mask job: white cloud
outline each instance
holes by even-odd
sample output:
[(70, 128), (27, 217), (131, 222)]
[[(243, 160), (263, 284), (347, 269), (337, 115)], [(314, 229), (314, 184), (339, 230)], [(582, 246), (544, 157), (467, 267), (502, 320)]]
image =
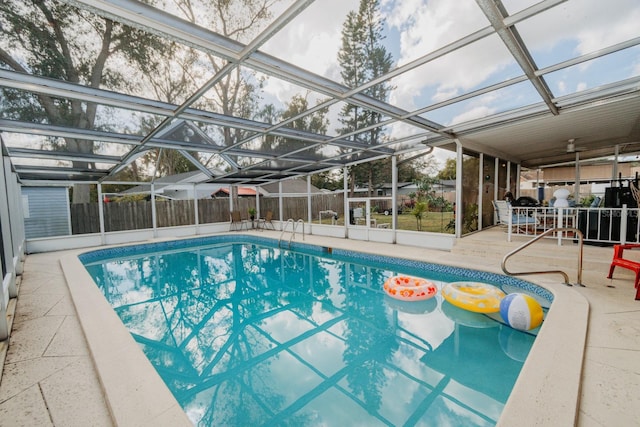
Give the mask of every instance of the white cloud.
[[(578, 47), (578, 54), (586, 54), (617, 43), (640, 35), (640, 3), (636, 0), (611, 0), (604, 2), (590, 0), (589, 16), (585, 18), (587, 25), (577, 31)], [(580, 7), (579, 2), (570, 2), (576, 8)], [(615, 25), (610, 24), (615, 21)]]
[[(532, 52), (547, 52), (546, 60), (558, 62), (603, 48), (640, 35), (640, 3), (636, 0), (571, 0), (517, 25), (518, 29)], [(444, 100), (490, 82), (507, 65), (514, 66), (513, 58), (507, 53), (501, 41), (496, 38), (484, 40), (403, 75), (394, 80), (396, 89), (392, 95), (392, 102), (408, 110), (413, 110), (435, 102)], [(396, 2), (392, 5), (388, 2), (391, 11), (387, 23), (401, 32), (401, 54), (400, 63), (405, 63), (487, 25), (487, 20), (481, 14), (475, 2), (436, 0), (425, 2), (418, 0)], [(568, 86), (582, 88), (584, 84), (569, 80), (561, 83), (558, 88), (562, 93), (566, 93)], [(477, 114), (479, 106), (469, 105), (468, 118)], [(585, 73), (591, 72), (585, 63), (579, 70)], [(456, 122), (467, 116), (466, 113), (455, 118)]]
[(638, 58), (638, 61), (637, 61), (633, 64), (631, 74), (629, 77), (634, 76), (640, 75), (640, 58)]
[(481, 105), (475, 107), (456, 116), (452, 119), (451, 123), (461, 123), (472, 120), (485, 117), (494, 113), (495, 110), (485, 105)]
[(448, 90), (444, 88), (441, 88), (441, 89), (437, 94), (432, 97), (432, 100), (435, 102), (446, 101), (444, 100), (450, 99), (458, 95), (459, 94), (459, 90), (455, 88), (449, 88)]
[(550, 51), (560, 44), (570, 41), (575, 45), (575, 52), (570, 52), (571, 56), (586, 54), (614, 44), (640, 35), (638, 22), (640, 22), (640, 3), (636, 0), (570, 0), (531, 19), (522, 23), (517, 26), (524, 40), (531, 50)]
[(506, 49), (500, 40), (496, 36), (481, 40), (471, 45), (402, 75), (393, 81), (396, 88), (391, 100), (409, 111), (431, 103), (442, 101), (463, 92), (467, 92), (480, 85), (512, 61)]
[(411, 0), (407, 1), (396, 1), (392, 6), (386, 21), (389, 26), (401, 31), (401, 55), (397, 62), (401, 65), (441, 47), (488, 24), (474, 1), (460, 0), (454, 2), (447, 0), (432, 0), (427, 2), (420, 0)]
[[(516, 26), (533, 54), (547, 54), (545, 60), (558, 62), (614, 44), (640, 35), (640, 2), (636, 0), (570, 0), (521, 23)], [(474, 89), (521, 73), (501, 40), (496, 36), (491, 36), (395, 78), (392, 83), (395, 87), (390, 97), (390, 102), (409, 111), (451, 98)], [(390, 47), (398, 64), (405, 64), (489, 25), (488, 21), (474, 0), (380, 0), (386, 24), (390, 31), (386, 42), (397, 42), (398, 46)], [(325, 0), (316, 2), (284, 28), (265, 48), (267, 52), (301, 67), (339, 82), (340, 78), (337, 62), (342, 25), (348, 11), (357, 9), (359, 0)], [(458, 122), (486, 114), (492, 110), (491, 100), (483, 99), (481, 105), (475, 102), (464, 106), (468, 111), (459, 113), (452, 121)], [(300, 89), (283, 83), (269, 82), (265, 90), (284, 102)], [(571, 75), (556, 85), (559, 92), (565, 94), (573, 88), (582, 87)], [(581, 68), (581, 72), (587, 73), (591, 70)], [(583, 82), (589, 79), (580, 77)]]
[[(478, 85), (512, 59), (506, 55), (506, 50), (497, 38), (483, 40), (469, 47), (455, 53), (447, 55), (401, 76), (393, 81), (397, 88), (392, 96), (392, 101), (409, 110), (416, 109), (429, 103), (442, 101)], [(399, 64), (407, 63), (489, 25), (487, 20), (473, 0), (458, 1), (436, 0), (429, 1), (412, 0), (394, 3), (386, 23), (394, 29), (401, 32), (401, 39)]]
[(565, 81), (559, 81), (557, 85), (557, 88), (560, 95), (565, 94), (566, 92), (566, 85)]
[[(261, 50), (316, 74), (340, 81), (339, 69), (337, 65), (337, 54), (340, 49), (342, 24), (348, 12), (357, 9), (359, 0), (323, 0), (315, 2), (285, 27), (264, 46)], [(289, 90), (284, 90), (283, 84), (269, 82), (265, 88), (266, 92), (277, 96), (282, 102), (286, 102), (296, 93), (300, 93), (300, 88), (289, 85)]]

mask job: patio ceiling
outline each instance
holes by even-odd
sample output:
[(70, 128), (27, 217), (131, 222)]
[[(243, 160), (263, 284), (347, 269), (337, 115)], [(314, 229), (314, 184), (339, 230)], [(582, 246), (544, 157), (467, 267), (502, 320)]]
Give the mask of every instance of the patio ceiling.
[[(153, 34), (168, 43), (175, 42), (179, 49), (193, 48), (202, 58), (215, 58), (221, 65), (219, 69), (202, 67), (200, 83), (171, 103), (153, 96), (145, 84), (128, 91), (58, 80), (39, 75), (25, 63), (20, 71), (3, 57), (22, 57), (19, 46), (0, 41), (0, 85), (1, 90), (98, 105), (99, 118), (93, 128), (71, 126), (49, 120), (31, 121), (8, 114), (7, 101), (0, 101), (0, 135), (21, 181), (96, 181), (117, 179), (119, 173), (152, 149), (176, 150), (216, 183), (259, 184), (401, 154), (426, 152), (429, 146), (450, 148), (456, 140), (470, 150), (480, 151), (533, 168), (576, 159), (575, 152), (566, 148), (571, 139), (581, 159), (612, 155), (616, 149), (622, 154), (640, 152), (640, 4), (633, 0), (550, 0), (538, 2), (532, 0), (422, 1), (412, 13), (402, 9), (404, 1), (383, 1), (380, 9), (385, 20), (384, 45), (396, 62), (389, 72), (355, 88), (341, 84), (337, 59), (342, 25), (349, 10), (357, 10), (359, 1), (309, 0), (270, 2), (271, 14), (248, 39), (234, 40), (206, 28), (195, 13), (192, 23), (168, 3), (153, 0), (147, 4), (129, 0), (67, 0), (79, 13), (92, 14)], [(283, 110), (297, 93), (309, 100), (308, 108), (292, 117), (272, 123), (253, 115), (229, 114), (208, 107), (222, 81), (238, 71), (260, 83), (262, 99)], [(383, 138), (375, 144), (365, 144), (360, 136), (372, 130), (371, 126), (348, 132), (340, 129), (339, 112), (347, 104), (380, 114)], [(331, 124), (322, 134), (294, 128), (291, 123), (311, 115), (325, 107)], [(51, 138), (79, 140), (78, 151), (54, 151), (48, 142)], [(366, 90), (384, 81), (391, 88), (388, 100), (382, 101), (366, 96)], [(289, 143), (270, 149), (265, 140), (279, 138)], [(153, 118), (152, 128), (140, 126), (140, 116)], [(100, 149), (88, 148), (99, 142)]]

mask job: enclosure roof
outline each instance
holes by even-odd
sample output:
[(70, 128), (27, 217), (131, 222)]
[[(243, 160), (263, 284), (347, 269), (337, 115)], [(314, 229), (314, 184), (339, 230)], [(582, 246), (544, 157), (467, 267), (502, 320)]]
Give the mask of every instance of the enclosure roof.
[[(342, 34), (350, 10), (358, 12), (359, 0), (282, 0), (228, 3), (226, 8), (214, 8), (215, 2), (196, 0), (178, 2), (115, 0), (82, 0), (52, 1), (34, 6), (31, 1), (9, 0), (5, 3), (53, 38), (52, 46), (70, 59), (56, 76), (55, 65), (37, 67), (27, 39), (0, 38), (0, 88), (5, 96), (0, 101), (0, 134), (6, 151), (23, 183), (116, 181), (135, 164), (151, 173), (161, 168), (159, 158), (176, 155), (194, 165), (206, 181), (224, 184), (262, 184), (397, 155), (426, 153), (431, 146), (452, 149), (455, 144), (533, 168), (554, 163), (640, 151), (640, 3), (635, 0), (502, 0), (460, 0), (380, 1), (381, 44), (391, 59), (391, 67), (381, 75), (372, 74), (354, 84), (344, 83), (345, 68), (338, 62)], [(141, 56), (149, 46), (163, 46), (138, 67), (125, 54)], [(104, 58), (104, 71), (100, 79), (89, 80), (80, 63), (97, 68)], [(345, 113), (354, 109), (376, 119), (347, 124)], [(0, 31), (10, 31), (7, 15), (0, 12)], [(58, 8), (62, 3), (73, 6), (64, 21)], [(382, 84), (387, 90), (383, 100), (373, 97)], [(71, 117), (59, 113), (65, 107), (81, 115)], [(26, 104), (34, 111), (28, 115), (16, 111)], [(106, 37), (110, 22), (121, 25)], [(260, 13), (247, 5), (267, 5)], [(110, 49), (100, 51), (111, 40)], [(47, 6), (55, 13), (44, 14)]]

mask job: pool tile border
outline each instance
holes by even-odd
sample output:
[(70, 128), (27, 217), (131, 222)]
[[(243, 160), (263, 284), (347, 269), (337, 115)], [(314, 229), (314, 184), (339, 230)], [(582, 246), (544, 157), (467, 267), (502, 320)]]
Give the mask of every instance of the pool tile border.
[[(414, 260), (365, 253), (352, 250), (336, 249), (331, 248), (332, 255), (346, 257), (368, 263), (383, 263), (405, 268), (417, 269), (444, 274), (449, 274), (466, 277), (471, 280), (487, 282), (500, 285), (509, 285), (538, 296), (551, 303), (554, 299), (553, 293), (542, 287), (527, 281), (504, 275), (461, 267), (457, 267)], [(238, 243), (261, 244), (271, 247), (279, 247), (276, 239), (258, 236), (238, 235), (220, 235), (213, 236), (149, 243), (102, 249), (81, 254), (79, 258), (85, 265), (105, 258), (122, 257), (143, 254), (152, 251), (171, 250), (227, 243)], [(329, 248), (322, 246), (296, 242), (292, 242), (289, 249), (320, 255), (327, 254)]]

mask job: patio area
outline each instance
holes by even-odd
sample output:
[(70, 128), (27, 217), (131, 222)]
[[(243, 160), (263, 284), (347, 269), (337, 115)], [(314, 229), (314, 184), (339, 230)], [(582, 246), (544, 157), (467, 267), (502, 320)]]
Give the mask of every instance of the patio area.
[[(96, 293), (75, 255), (95, 247), (227, 233), (231, 212), (243, 212), (235, 226), (247, 226), (247, 217), (272, 211), (276, 229), (291, 221), (303, 221), (309, 243), (499, 272), (502, 257), (531, 236), (505, 234), (498, 226), (492, 204), (506, 195), (538, 197), (532, 234), (560, 224), (594, 233), (593, 242), (639, 242), (640, 153), (640, 2), (630, 0), (432, 1), (307, 0), (269, 1), (7, 0), (0, 8), (0, 262), (3, 284), (0, 301), (0, 426), (178, 426), (191, 424), (130, 337)], [(583, 287), (565, 287), (555, 274), (524, 277), (554, 292), (554, 304), (502, 416), (500, 425), (621, 426), (640, 425), (639, 310), (630, 270), (617, 269), (614, 279), (606, 279), (613, 248), (585, 246)], [(576, 278), (576, 247), (549, 239), (517, 255), (508, 265), (512, 271), (561, 268)], [(556, 185), (572, 188), (573, 202), (584, 207), (569, 216), (544, 207)], [(422, 230), (422, 213), (439, 210), (439, 230)], [(411, 228), (398, 221), (399, 211), (409, 207), (404, 197), (409, 197)], [(597, 193), (603, 196), (604, 207), (586, 201)], [(331, 225), (313, 224), (323, 211)], [(265, 230), (259, 234), (277, 239), (281, 232)], [(603, 168), (593, 183), (589, 168)]]
[[(141, 407), (124, 417), (112, 421), (109, 408), (127, 396), (106, 399), (100, 379), (94, 369), (94, 358), (101, 355), (91, 354), (60, 265), (60, 258), (84, 250), (35, 254), (27, 256), (21, 278), (10, 343), (2, 343), (2, 352), (6, 357), (0, 387), (0, 425), (54, 426), (167, 425), (183, 425), (185, 420), (168, 416), (154, 418)], [(640, 344), (637, 338), (640, 331), (640, 301), (634, 301), (633, 273), (621, 269), (616, 271), (613, 279), (606, 279), (612, 252), (610, 247), (585, 246), (583, 281), (587, 287), (569, 287), (558, 285), (559, 276), (525, 276), (526, 279), (571, 296), (572, 304), (578, 307), (588, 303), (588, 325), (580, 385), (563, 384), (564, 377), (542, 378), (544, 383), (552, 383), (560, 401), (572, 390), (578, 393), (577, 426), (635, 425), (640, 417), (640, 397), (637, 392), (640, 384), (640, 371), (637, 363)], [(355, 250), (499, 272), (502, 256), (525, 240), (506, 242), (505, 233), (496, 227), (459, 240), (451, 252), (379, 243), (374, 245), (350, 240), (313, 236), (305, 237), (308, 243)], [(531, 270), (533, 264), (552, 267), (559, 264), (574, 280), (576, 246), (570, 243), (560, 247), (553, 241), (542, 241), (516, 256), (508, 263), (512, 271)], [(520, 425), (568, 425), (561, 420), (572, 419), (571, 409), (566, 409), (564, 415), (553, 408), (537, 406), (538, 419), (520, 419)], [(570, 370), (580, 370), (575, 361), (550, 360), (555, 364), (571, 363)], [(566, 343), (556, 341), (554, 349), (541, 349), (550, 356)], [(260, 235), (278, 238), (279, 233), (266, 231)], [(166, 414), (173, 410), (158, 404)], [(137, 390), (130, 390), (130, 397), (134, 398)], [(519, 402), (531, 408), (532, 402)], [(555, 396), (545, 396), (552, 402)]]

